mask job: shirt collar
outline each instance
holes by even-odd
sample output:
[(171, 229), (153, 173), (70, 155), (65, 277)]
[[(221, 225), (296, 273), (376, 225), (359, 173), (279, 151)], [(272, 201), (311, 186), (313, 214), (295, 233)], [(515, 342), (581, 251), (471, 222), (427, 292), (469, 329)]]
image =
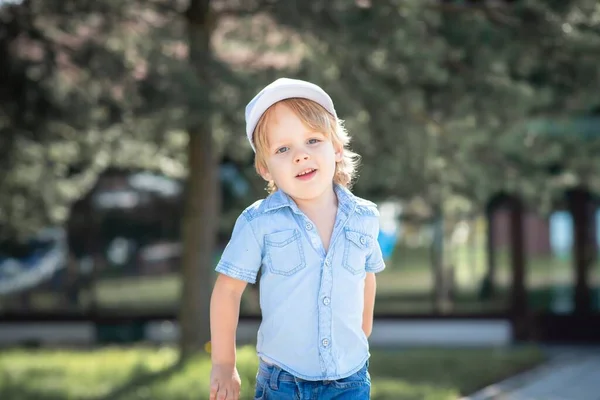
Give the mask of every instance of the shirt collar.
[[(265, 212), (276, 210), (285, 207), (289, 207), (295, 213), (300, 214), (301, 212), (292, 198), (280, 189), (278, 190), (266, 198), (263, 202), (260, 208)], [(334, 190), (338, 200), (338, 208), (347, 214), (349, 214), (354, 210), (357, 203), (354, 195), (345, 187), (338, 184), (334, 184)]]

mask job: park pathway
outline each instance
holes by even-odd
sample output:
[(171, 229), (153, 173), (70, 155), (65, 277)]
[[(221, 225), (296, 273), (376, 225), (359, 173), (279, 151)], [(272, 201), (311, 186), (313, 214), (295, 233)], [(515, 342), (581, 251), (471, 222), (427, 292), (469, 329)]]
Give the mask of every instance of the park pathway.
[(463, 400), (595, 400), (600, 400), (600, 348), (579, 348), (575, 349), (561, 348), (548, 349), (550, 360), (545, 364), (532, 370), (487, 387), (472, 395), (464, 398)]

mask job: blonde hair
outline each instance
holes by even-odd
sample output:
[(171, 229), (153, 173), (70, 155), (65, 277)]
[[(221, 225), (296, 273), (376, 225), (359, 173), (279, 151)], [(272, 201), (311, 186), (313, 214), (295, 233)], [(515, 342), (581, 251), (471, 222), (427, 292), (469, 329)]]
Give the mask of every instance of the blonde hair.
[[(258, 173), (267, 169), (266, 156), (269, 147), (267, 131), (275, 108), (278, 104), (284, 104), (310, 129), (322, 133), (333, 142), (334, 146), (343, 148), (343, 155), (342, 160), (336, 163), (333, 181), (345, 187), (350, 188), (354, 177), (360, 156), (349, 149), (350, 137), (344, 126), (343, 121), (335, 117), (319, 104), (313, 101), (301, 98), (289, 98), (278, 102), (267, 109), (260, 118), (253, 133), (253, 143), (256, 149), (255, 166)], [(278, 189), (273, 181), (269, 181), (267, 187), (269, 194), (273, 193)]]

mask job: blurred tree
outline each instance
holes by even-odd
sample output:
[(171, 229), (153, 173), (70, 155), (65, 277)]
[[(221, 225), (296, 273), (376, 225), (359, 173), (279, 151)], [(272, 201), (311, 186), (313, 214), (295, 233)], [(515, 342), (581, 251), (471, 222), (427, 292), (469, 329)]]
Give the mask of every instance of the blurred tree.
[[(442, 239), (433, 242), (436, 305), (440, 308), (449, 303), (444, 297), (444, 276), (451, 276), (452, 259), (444, 259), (443, 254), (452, 254), (449, 241), (460, 218), (446, 218), (480, 212), (489, 197), (498, 192), (516, 193), (542, 212), (549, 210), (553, 199), (570, 186), (584, 181), (586, 185), (598, 187), (598, 164), (594, 155), (600, 144), (599, 135), (577, 135), (599, 129), (599, 119), (580, 123), (562, 124), (561, 135), (552, 135), (558, 120), (573, 121), (574, 114), (593, 109), (600, 100), (595, 89), (600, 80), (596, 48), (600, 43), (597, 1), (548, 2), (532, 0), (515, 2), (395, 1), (380, 2), (313, 1), (300, 4), (283, 2), (275, 12), (278, 22), (301, 32), (310, 50), (300, 73), (323, 84), (333, 92), (342, 116), (348, 115), (347, 121), (367, 168), (363, 168), (355, 190), (376, 198), (391, 196), (407, 200), (429, 210), (425, 215), (429, 221), (445, 221)], [(550, 167), (561, 164), (561, 173), (551, 177)], [(572, 153), (582, 146), (581, 158)], [(533, 116), (543, 117), (541, 122), (531, 122)]]
[[(243, 103), (260, 84), (273, 76), (272, 69), (284, 70), (288, 64), (277, 47), (290, 40), (282, 35), (267, 45), (254, 45), (250, 54), (239, 57), (239, 49), (234, 47), (239, 27), (260, 38), (274, 26), (269, 19), (258, 18), (247, 26), (232, 23), (227, 6), (220, 9), (221, 29), (215, 30), (217, 15), (206, 1), (176, 2), (159, 1), (126, 3), (115, 1), (91, 2), (32, 0), (1, 6), (0, 16), (5, 23), (0, 28), (1, 76), (0, 109), (0, 160), (3, 164), (0, 179), (0, 235), (4, 238), (26, 238), (43, 226), (63, 223), (73, 202), (86, 196), (100, 174), (109, 167), (155, 170), (172, 177), (187, 177), (182, 235), (184, 243), (182, 273), (183, 289), (180, 314), (182, 358), (201, 348), (208, 339), (208, 300), (212, 284), (213, 251), (219, 214), (218, 206), (217, 163), (227, 146), (227, 157), (233, 161), (248, 157), (244, 134), (230, 140), (228, 133), (241, 126)], [(253, 14), (255, 6), (233, 3), (236, 11)], [(213, 54), (212, 42), (218, 43), (221, 50)]]
[[(1, 75), (0, 108), (1, 151), (0, 200), (0, 237), (23, 237), (48, 224), (59, 224), (67, 218), (69, 205), (92, 187), (99, 173), (110, 165), (154, 169), (172, 176), (182, 176), (185, 171), (181, 156), (186, 145), (183, 120), (189, 76), (183, 56), (148, 45), (148, 38), (162, 37), (161, 46), (167, 47), (170, 38), (160, 29), (168, 18), (151, 9), (141, 9), (132, 2), (125, 6), (118, 2), (25, 1), (19, 4), (1, 6), (0, 13), (3, 23), (0, 29)], [(181, 23), (167, 31), (181, 30)]]
[[(547, 117), (547, 127), (553, 125), (556, 118), (568, 118), (597, 106), (599, 101), (594, 86), (600, 79), (595, 49), (600, 39), (597, 2), (584, 0), (559, 2), (531, 1), (508, 2), (390, 1), (377, 2), (312, 1), (300, 4), (284, 2), (274, 12), (279, 22), (300, 32), (309, 50), (298, 74), (318, 81), (331, 90), (355, 138), (355, 144), (363, 155), (365, 164), (379, 168), (364, 168), (356, 190), (381, 197), (393, 194), (401, 198), (424, 197), (428, 203), (449, 202), (451, 208), (466, 206), (464, 200), (484, 202), (493, 193), (500, 190), (519, 191), (537, 202), (546, 174), (539, 175), (514, 154), (529, 156), (529, 143), (515, 133), (531, 131), (530, 119), (535, 116)], [(582, 143), (564, 126), (565, 140)], [(558, 135), (553, 135), (557, 146), (563, 146)]]
[(186, 13), (189, 45), (189, 60), (201, 86), (197, 98), (199, 102), (190, 106), (188, 118), (188, 183), (186, 187), (185, 206), (182, 224), (183, 230), (182, 295), (179, 313), (180, 333), (180, 352), (182, 359), (188, 357), (210, 340), (210, 331), (206, 328), (209, 324), (209, 307), (212, 277), (212, 258), (217, 233), (219, 185), (217, 185), (218, 157), (215, 150), (212, 127), (212, 111), (211, 96), (213, 77), (211, 38), (214, 27), (214, 14), (209, 0), (191, 0)]
[[(400, 0), (372, 1), (315, 0), (300, 2), (266, 0), (238, 1), (101, 1), (26, 0), (21, 3), (0, 6), (0, 188), (0, 237), (24, 236), (47, 224), (65, 221), (70, 204), (90, 189), (99, 173), (109, 166), (146, 168), (189, 179), (184, 232), (186, 253), (184, 298), (192, 304), (180, 315), (191, 324), (183, 330), (191, 349), (207, 339), (206, 315), (198, 314), (207, 290), (208, 250), (217, 217), (217, 201), (204, 191), (215, 186), (215, 159), (224, 153), (232, 160), (247, 162), (251, 154), (243, 133), (243, 105), (264, 84), (282, 74), (313, 80), (330, 91), (364, 161), (355, 192), (377, 200), (389, 197), (411, 200), (428, 220), (480, 210), (491, 194), (501, 191), (521, 194), (536, 205), (548, 205), (557, 192), (576, 183), (598, 188), (596, 123), (591, 120), (586, 139), (572, 135), (582, 129), (568, 118), (598, 105), (599, 8), (593, 0), (490, 2)], [(436, 274), (442, 277), (449, 262), (436, 255)], [(563, 120), (561, 134), (552, 134), (556, 118)], [(446, 238), (452, 235), (452, 226), (445, 226)]]

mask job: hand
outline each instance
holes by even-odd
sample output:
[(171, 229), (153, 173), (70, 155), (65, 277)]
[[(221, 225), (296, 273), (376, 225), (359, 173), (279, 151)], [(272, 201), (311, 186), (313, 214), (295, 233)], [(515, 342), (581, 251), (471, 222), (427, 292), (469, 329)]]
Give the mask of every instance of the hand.
[(210, 380), (211, 381), (210, 396), (210, 400), (239, 400), (240, 396), (241, 379), (235, 365), (214, 365), (213, 363)]

